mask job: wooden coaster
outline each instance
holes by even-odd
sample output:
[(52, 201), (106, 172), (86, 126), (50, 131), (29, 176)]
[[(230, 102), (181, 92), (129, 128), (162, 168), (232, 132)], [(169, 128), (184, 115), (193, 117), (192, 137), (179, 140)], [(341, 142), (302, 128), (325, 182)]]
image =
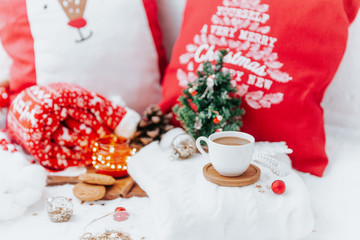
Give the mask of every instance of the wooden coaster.
[(203, 169), (203, 173), (205, 178), (209, 181), (216, 184), (221, 186), (236, 187), (246, 186), (254, 183), (258, 181), (260, 177), (261, 172), (259, 168), (256, 166), (252, 164), (251, 163), (249, 167), (242, 175), (235, 177), (226, 177), (219, 174), (214, 168), (210, 162), (209, 164), (205, 165)]

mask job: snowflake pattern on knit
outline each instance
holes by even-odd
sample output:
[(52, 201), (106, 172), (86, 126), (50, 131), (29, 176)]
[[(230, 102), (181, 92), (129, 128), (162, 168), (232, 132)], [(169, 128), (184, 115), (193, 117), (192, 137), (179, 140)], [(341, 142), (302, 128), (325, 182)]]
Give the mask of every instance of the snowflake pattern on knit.
[[(196, 77), (195, 71), (201, 70), (203, 61), (215, 61), (217, 54), (217, 49), (225, 48), (229, 50), (228, 55), (224, 58), (225, 68), (223, 69), (230, 71), (233, 78), (232, 83), (238, 91), (237, 95), (244, 98), (245, 102), (253, 109), (270, 108), (272, 104), (278, 104), (282, 102), (285, 94), (281, 92), (271, 92), (271, 88), (273, 84), (285, 84), (293, 79), (289, 74), (281, 70), (284, 64), (279, 61), (277, 53), (273, 51), (278, 38), (269, 35), (272, 27), (265, 25), (270, 18), (268, 13), (269, 9), (269, 4), (262, 4), (260, 0), (223, 0), (223, 5), (217, 7), (217, 12), (211, 16), (211, 23), (203, 25), (199, 34), (195, 35), (192, 43), (186, 45), (186, 49), (184, 54), (180, 55), (179, 62), (187, 67), (177, 69), (177, 77), (180, 86), (186, 87), (189, 82), (195, 81)], [(249, 86), (256, 89), (250, 91)]]

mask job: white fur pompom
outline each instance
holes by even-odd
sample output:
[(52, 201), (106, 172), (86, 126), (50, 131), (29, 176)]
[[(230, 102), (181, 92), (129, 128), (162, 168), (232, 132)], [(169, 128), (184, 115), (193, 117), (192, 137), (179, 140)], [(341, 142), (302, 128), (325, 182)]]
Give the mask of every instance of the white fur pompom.
[[(16, 218), (25, 213), (28, 207), (37, 202), (40, 198), (44, 189), (46, 181), (46, 172), (41, 166), (29, 164), (25, 154), (19, 151), (15, 151), (15, 145), (7, 143), (7, 144), (2, 143), (0, 146), (0, 215), (0, 221)], [(7, 141), (6, 137), (4, 133), (0, 133), (0, 141)]]

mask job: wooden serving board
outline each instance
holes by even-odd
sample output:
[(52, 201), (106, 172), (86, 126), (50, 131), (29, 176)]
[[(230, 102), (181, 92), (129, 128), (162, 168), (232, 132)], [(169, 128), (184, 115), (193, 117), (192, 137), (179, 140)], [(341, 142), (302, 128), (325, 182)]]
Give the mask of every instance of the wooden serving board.
[[(147, 196), (146, 192), (139, 187), (130, 176), (124, 178), (118, 179), (117, 178), (115, 184), (105, 187), (107, 188), (106, 193), (103, 199), (104, 200), (112, 200), (121, 197), (121, 198), (140, 197), (145, 197)], [(47, 182), (46, 186), (55, 186), (67, 184), (76, 184), (80, 182), (81, 182), (78, 177), (60, 176), (48, 176), (47, 178)]]
[(81, 182), (78, 177), (79, 176), (74, 177), (64, 176), (50, 176), (52, 175), (48, 176), (47, 175), (46, 186), (55, 186), (69, 184), (75, 184)]
[(258, 181), (260, 177), (261, 173), (261, 170), (256, 166), (252, 164), (251, 163), (249, 167), (242, 175), (234, 177), (226, 177), (221, 175), (216, 171), (211, 163), (208, 164), (203, 167), (203, 174), (206, 179), (211, 182), (221, 186), (236, 187), (246, 186), (254, 183)]

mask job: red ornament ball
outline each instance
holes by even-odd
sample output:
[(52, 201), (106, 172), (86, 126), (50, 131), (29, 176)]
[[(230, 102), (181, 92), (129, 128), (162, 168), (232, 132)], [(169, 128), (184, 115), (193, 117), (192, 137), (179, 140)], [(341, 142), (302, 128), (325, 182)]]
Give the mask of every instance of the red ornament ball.
[(221, 123), (219, 122), (223, 120), (223, 118), (221, 115), (217, 115), (213, 120), (214, 123), (216, 124)]
[(188, 91), (192, 96), (194, 96), (198, 93), (196, 89), (192, 88), (189, 88)]
[(122, 207), (117, 207), (115, 210), (115, 212), (124, 211), (126, 211), (126, 209)]
[(277, 180), (273, 182), (271, 187), (273, 192), (276, 194), (281, 194), (285, 192), (286, 188), (285, 183), (281, 180)]

